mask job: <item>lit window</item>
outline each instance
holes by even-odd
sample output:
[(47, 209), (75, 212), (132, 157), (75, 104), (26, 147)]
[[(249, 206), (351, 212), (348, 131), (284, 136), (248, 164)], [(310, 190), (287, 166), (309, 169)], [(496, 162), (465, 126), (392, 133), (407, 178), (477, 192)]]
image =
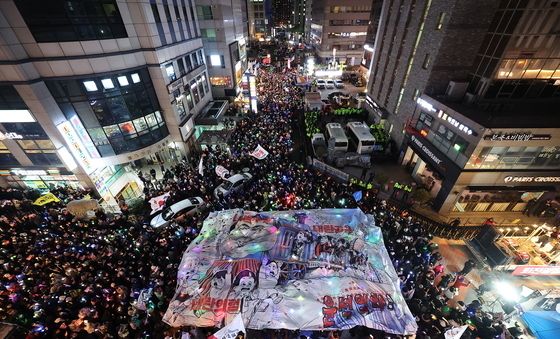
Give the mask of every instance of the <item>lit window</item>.
[(221, 66), (221, 59), (220, 55), (210, 55), (210, 59), (212, 67), (213, 66)]
[(131, 76), (133, 83), (137, 83), (140, 82), (140, 78), (138, 74), (136, 73), (132, 74), (131, 75)]
[(175, 74), (174, 69), (172, 64), (167, 64), (165, 68), (166, 69), (166, 73), (169, 78), (173, 79), (175, 78)]
[(101, 81), (104, 88), (106, 89), (110, 89), (114, 88), (114, 85), (111, 79), (102, 79)]
[(120, 85), (121, 86), (125, 86), (129, 85), (129, 84), (128, 80), (126, 76), (120, 76), (119, 78), (118, 76), (118, 81)]
[(84, 81), (83, 83), (87, 91), (97, 91), (98, 89), (95, 82), (93, 81)]

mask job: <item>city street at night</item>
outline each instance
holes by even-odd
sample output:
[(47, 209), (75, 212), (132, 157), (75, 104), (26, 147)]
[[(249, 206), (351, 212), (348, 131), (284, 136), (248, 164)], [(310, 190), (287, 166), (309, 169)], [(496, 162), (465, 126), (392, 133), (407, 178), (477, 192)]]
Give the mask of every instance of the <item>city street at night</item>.
[(40, 338), (283, 339), (560, 339), (560, 123), (556, 110), (560, 103), (559, 7), (555, 1), (323, 0), (98, 0), (64, 1), (0, 0), (2, 49), (0, 71), (0, 339)]

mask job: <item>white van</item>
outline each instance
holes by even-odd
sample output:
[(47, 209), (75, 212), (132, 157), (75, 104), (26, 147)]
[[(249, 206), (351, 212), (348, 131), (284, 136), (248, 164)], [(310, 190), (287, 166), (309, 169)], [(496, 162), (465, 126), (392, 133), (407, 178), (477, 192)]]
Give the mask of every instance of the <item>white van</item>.
[(356, 153), (361, 154), (369, 154), (373, 152), (375, 143), (375, 138), (371, 133), (369, 127), (365, 123), (359, 122), (348, 122), (347, 125), (347, 130), (348, 136), (352, 144), (356, 149)]
[(328, 123), (326, 126), (326, 133), (327, 141), (332, 138), (336, 139), (335, 140), (335, 151), (341, 151), (346, 152), (348, 148), (348, 139), (342, 127), (339, 123)]

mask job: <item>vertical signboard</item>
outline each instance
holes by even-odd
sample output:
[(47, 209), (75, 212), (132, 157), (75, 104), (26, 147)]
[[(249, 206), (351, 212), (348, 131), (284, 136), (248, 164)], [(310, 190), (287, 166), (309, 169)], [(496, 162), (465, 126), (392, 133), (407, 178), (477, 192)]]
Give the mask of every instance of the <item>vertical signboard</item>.
[(75, 115), (69, 119), (73, 126), (80, 139), (84, 145), (87, 150), (89, 154), (93, 158), (98, 158), (101, 156), (98, 152), (89, 135), (77, 115)]
[(88, 175), (96, 169), (90, 157), (87, 152), (87, 150), (69, 121), (66, 121), (56, 126), (62, 135), (66, 142), (71, 152), (74, 156), (83, 169), (84, 169)]

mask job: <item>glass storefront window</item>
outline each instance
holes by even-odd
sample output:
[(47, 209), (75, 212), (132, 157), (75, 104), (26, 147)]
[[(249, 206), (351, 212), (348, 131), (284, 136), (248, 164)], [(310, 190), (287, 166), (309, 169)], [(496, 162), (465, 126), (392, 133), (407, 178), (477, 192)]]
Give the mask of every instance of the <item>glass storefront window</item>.
[(19, 140), (17, 141), (21, 148), (25, 150), (30, 150), (37, 149), (39, 148), (36, 143), (32, 140)]
[(522, 147), (518, 146), (492, 147), (487, 146), (474, 151), (470, 159), (465, 168), (498, 169), (528, 169), (557, 167), (560, 163), (560, 147)]
[(112, 126), (107, 126), (103, 127), (104, 131), (108, 138), (115, 138), (121, 136), (121, 133), (119, 128), (118, 125), (110, 125)]
[(139, 133), (143, 131), (148, 129), (148, 126), (144, 118), (143, 117), (141, 118), (135, 119), (133, 122), (135, 127), (138, 132)]
[(131, 136), (136, 134), (136, 131), (132, 122), (133, 121), (129, 121), (127, 122), (126, 122), (119, 124), (119, 126), (123, 135), (126, 137)]
[(150, 114), (146, 116), (146, 120), (149, 127), (152, 128), (156, 127), (157, 125), (157, 121), (155, 115), (156, 114)]

